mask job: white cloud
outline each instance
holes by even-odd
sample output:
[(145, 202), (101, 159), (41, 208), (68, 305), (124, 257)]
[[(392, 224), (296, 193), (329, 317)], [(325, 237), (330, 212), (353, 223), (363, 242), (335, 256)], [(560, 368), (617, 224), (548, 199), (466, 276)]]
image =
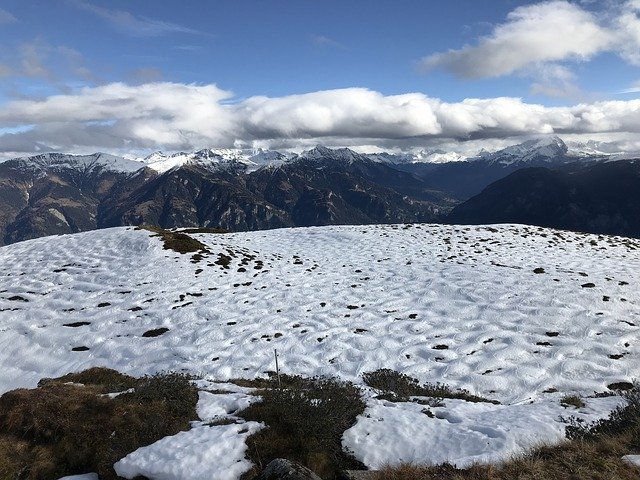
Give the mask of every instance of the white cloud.
[(43, 49), (38, 43), (32, 42), (34, 43), (27, 43), (20, 45), (19, 50), (21, 57), (21, 70), (24, 75), (32, 77), (41, 77), (50, 79), (52, 78), (52, 74), (48, 68), (44, 64), (44, 59), (46, 55), (44, 54)]
[(323, 35), (318, 35), (312, 34), (314, 35), (310, 35), (311, 42), (316, 46), (321, 47), (328, 47), (345, 48), (342, 44), (334, 39)]
[(86, 87), (73, 94), (50, 96), (41, 100), (14, 100), (4, 105), (0, 112), (0, 127), (13, 129), (0, 137), (0, 151), (34, 152), (45, 148), (68, 151), (86, 150), (131, 151), (150, 149), (183, 150), (211, 147), (256, 147), (289, 148), (320, 143), (331, 145), (374, 145), (407, 149), (442, 142), (480, 140), (499, 141), (507, 137), (540, 134), (640, 134), (640, 100), (595, 102), (566, 107), (550, 107), (526, 103), (517, 98), (466, 99), (455, 103), (444, 102), (420, 93), (386, 96), (378, 92), (357, 88), (323, 91), (275, 98), (253, 97), (234, 103), (232, 94), (213, 85), (189, 85), (173, 83), (154, 83), (131, 86), (119, 82), (97, 87)]
[(173, 23), (141, 16), (136, 16), (126, 11), (109, 9), (91, 4), (82, 0), (73, 0), (72, 4), (79, 8), (89, 12), (103, 19), (120, 31), (129, 35), (136, 37), (155, 37), (170, 34), (181, 33), (203, 35), (208, 35), (195, 29)]
[(550, 63), (544, 63), (533, 66), (527, 74), (535, 79), (530, 88), (530, 92), (535, 95), (540, 94), (554, 98), (569, 98), (578, 99), (584, 96), (583, 92), (576, 84), (576, 75), (568, 68), (562, 65)]
[(636, 0), (631, 0), (626, 3), (620, 16), (615, 20), (614, 25), (618, 38), (617, 45), (619, 53), (624, 59), (633, 65), (640, 66), (640, 1)]
[(0, 8), (0, 24), (6, 24), (13, 23), (17, 22), (17, 18), (12, 14), (4, 9)]
[[(565, 0), (553, 0), (519, 7), (508, 14), (504, 22), (495, 26), (491, 34), (479, 39), (476, 45), (467, 45), (459, 49), (431, 54), (420, 61), (420, 66), (426, 71), (437, 68), (446, 70), (462, 78), (487, 78), (516, 74), (532, 79), (530, 92), (556, 98), (584, 99), (589, 96), (581, 91), (570, 68), (574, 63), (589, 61), (596, 55), (607, 52), (615, 54), (631, 65), (640, 66), (640, 0), (601, 2), (572, 2)], [(590, 11), (584, 7), (588, 5), (599, 10)], [(621, 93), (630, 93), (636, 90), (629, 90)]]
[(416, 93), (392, 96), (384, 96), (377, 92), (360, 88), (351, 88), (316, 92), (300, 95), (293, 95), (279, 98), (251, 97), (235, 107), (235, 115), (243, 130), (254, 138), (312, 138), (328, 136), (384, 138), (392, 137), (397, 138), (437, 134), (441, 132), (433, 109), (434, 102), (422, 94)]
[(628, 88), (623, 90), (617, 93), (623, 94), (636, 93), (640, 93), (640, 81), (636, 81)]
[(565, 1), (551, 1), (537, 4), (519, 7), (508, 14), (506, 22), (495, 27), (491, 35), (480, 39), (477, 46), (466, 46), (460, 49), (431, 55), (422, 59), (421, 64), (425, 69), (444, 68), (462, 77), (469, 78), (494, 77), (510, 74), (530, 65), (545, 62), (563, 60), (569, 58), (584, 60), (612, 46), (615, 40), (615, 34), (599, 25), (592, 14), (576, 5)]
[[(130, 86), (118, 82), (98, 87), (81, 89), (77, 94), (51, 96), (43, 100), (21, 100), (10, 102), (0, 111), (0, 126), (12, 126), (23, 124), (36, 125), (32, 131), (16, 134), (11, 138), (23, 137), (33, 142), (39, 134), (38, 142), (54, 145), (56, 149), (71, 149), (82, 145), (102, 146), (106, 135), (109, 139), (108, 147), (116, 143), (121, 147), (142, 148), (163, 145), (179, 148), (200, 144), (224, 144), (230, 136), (230, 114), (220, 102), (230, 97), (229, 93), (219, 89), (213, 85), (199, 86), (165, 83), (159, 83)], [(74, 132), (74, 137), (65, 132)]]

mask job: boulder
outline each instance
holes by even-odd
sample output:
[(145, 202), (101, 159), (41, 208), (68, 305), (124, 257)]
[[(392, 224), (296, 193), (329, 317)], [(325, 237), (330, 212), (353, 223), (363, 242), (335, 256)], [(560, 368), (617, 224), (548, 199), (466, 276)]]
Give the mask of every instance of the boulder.
[(315, 473), (306, 467), (288, 460), (279, 458), (271, 461), (261, 473), (253, 480), (322, 480)]

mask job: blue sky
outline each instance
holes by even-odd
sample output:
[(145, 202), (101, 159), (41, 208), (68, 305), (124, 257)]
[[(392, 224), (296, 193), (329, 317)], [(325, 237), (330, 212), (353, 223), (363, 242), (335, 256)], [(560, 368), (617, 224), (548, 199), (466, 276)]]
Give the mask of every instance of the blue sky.
[[(81, 150), (89, 148), (127, 150), (196, 148), (206, 146), (261, 146), (288, 147), (315, 142), (405, 149), (440, 143), (463, 143), (479, 139), (497, 140), (520, 135), (556, 133), (626, 138), (635, 133), (636, 101), (640, 87), (640, 0), (576, 1), (459, 0), (455, 2), (414, 0), (231, 0), (227, 1), (3, 0), (0, 6), (0, 103), (0, 150), (7, 154), (57, 148)], [(181, 98), (199, 112), (200, 123), (211, 116), (212, 125), (205, 130), (188, 124), (179, 105), (157, 104), (157, 98)], [(495, 99), (505, 97), (518, 100), (523, 107), (499, 103), (466, 105), (465, 99)], [(521, 120), (535, 110), (534, 105), (546, 107), (538, 123)], [(143, 119), (133, 111), (112, 108), (116, 99), (146, 113)], [(65, 106), (80, 102), (85, 107), (80, 116), (73, 110), (56, 116)], [(588, 122), (603, 112), (617, 116), (596, 126)], [(283, 125), (269, 125), (268, 114), (284, 117)], [(311, 108), (309, 115), (319, 123), (308, 125), (300, 111)], [(369, 123), (372, 128), (344, 128), (344, 125)], [(574, 109), (580, 105), (596, 108), (588, 114)], [(343, 109), (363, 109), (351, 119)], [(492, 118), (477, 118), (481, 113), (496, 110)], [(577, 120), (569, 121), (559, 114), (573, 115)], [(97, 112), (93, 118), (85, 113), (93, 108)], [(401, 95), (420, 95), (409, 101)]]

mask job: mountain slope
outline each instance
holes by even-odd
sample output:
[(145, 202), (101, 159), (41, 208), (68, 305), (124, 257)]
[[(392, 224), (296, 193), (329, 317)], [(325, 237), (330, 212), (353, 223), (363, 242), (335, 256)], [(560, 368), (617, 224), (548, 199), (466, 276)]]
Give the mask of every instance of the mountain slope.
[(26, 159), (23, 158), (0, 163), (0, 228), (0, 245), (45, 235), (79, 232), (94, 229), (99, 226), (98, 211), (103, 200), (111, 195), (114, 189), (127, 180), (134, 179), (143, 180), (148, 178), (149, 172), (140, 168), (140, 164), (117, 157), (101, 154), (82, 156), (75, 156), (56, 154), (48, 154)]
[(449, 222), (475, 224), (498, 223), (521, 223), (590, 232), (623, 235), (639, 237), (640, 231), (640, 160), (620, 161), (601, 163), (588, 167), (576, 166), (562, 170), (551, 170), (544, 168), (522, 169), (489, 186), (480, 194), (455, 208), (448, 217)]

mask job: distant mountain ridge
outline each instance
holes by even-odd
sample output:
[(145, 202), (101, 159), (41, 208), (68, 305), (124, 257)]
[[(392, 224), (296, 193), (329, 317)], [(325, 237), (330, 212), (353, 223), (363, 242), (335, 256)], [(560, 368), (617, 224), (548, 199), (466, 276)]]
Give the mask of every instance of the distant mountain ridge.
[(5, 244), (46, 235), (75, 232), (120, 225), (155, 224), (163, 227), (214, 226), (234, 230), (251, 230), (291, 226), (339, 224), (357, 224), (435, 221), (443, 213), (450, 210), (456, 201), (445, 194), (426, 188), (423, 182), (412, 175), (347, 149), (332, 150), (320, 146), (289, 159), (263, 151), (256, 154), (262, 165), (229, 152), (205, 150), (193, 153), (168, 156), (158, 153), (142, 163), (102, 154), (82, 156), (51, 154), (0, 162), (0, 243)]
[(507, 167), (513, 165), (522, 166), (526, 164), (532, 166), (574, 161), (586, 157), (604, 159), (609, 157), (624, 158), (629, 156), (619, 152), (606, 153), (598, 150), (600, 143), (592, 141), (580, 144), (573, 142), (571, 149), (558, 136), (548, 136), (527, 141), (492, 152), (482, 151), (469, 157), (453, 152), (437, 149), (402, 154), (385, 152), (369, 153), (359, 153), (347, 148), (333, 149), (320, 145), (298, 154), (274, 150), (254, 149), (202, 149), (197, 151), (166, 154), (160, 151), (154, 152), (143, 158), (126, 158), (104, 153), (81, 155), (58, 153), (48, 153), (26, 157), (22, 157), (4, 161), (21, 161), (27, 166), (31, 164), (49, 167), (64, 165), (71, 167), (85, 165), (93, 168), (102, 165), (104, 169), (123, 172), (132, 172), (146, 167), (161, 173), (187, 164), (198, 165), (210, 169), (229, 168), (245, 172), (253, 171), (259, 168), (278, 166), (288, 162), (313, 159), (325, 161), (332, 160), (361, 160), (365, 157), (371, 161), (399, 166), (419, 165), (432, 167), (450, 164), (465, 163), (482, 163), (492, 165), (497, 164)]
[(79, 155), (51, 153), (0, 162), (0, 245), (46, 235), (75, 232), (106, 227), (145, 223), (166, 227), (209, 226), (237, 230), (251, 230), (292, 226), (447, 221), (447, 216), (454, 207), (479, 194), (491, 184), (525, 168), (544, 167), (555, 171), (574, 164), (577, 171), (594, 164), (606, 164), (610, 156), (590, 153), (580, 158), (558, 136), (529, 141), (494, 152), (483, 152), (472, 158), (441, 163), (423, 161), (430, 153), (425, 153), (419, 162), (412, 156), (382, 153), (362, 154), (347, 148), (331, 149), (321, 145), (297, 155), (266, 150), (206, 149), (188, 153), (164, 154), (158, 151), (142, 159), (128, 159), (102, 153)]
[(476, 224), (487, 223), (518, 223), (588, 232), (640, 237), (640, 160), (621, 160), (613, 162), (598, 162), (586, 166), (572, 165), (553, 170), (541, 167), (521, 169), (490, 185), (478, 195), (455, 207), (446, 220), (452, 223)]

